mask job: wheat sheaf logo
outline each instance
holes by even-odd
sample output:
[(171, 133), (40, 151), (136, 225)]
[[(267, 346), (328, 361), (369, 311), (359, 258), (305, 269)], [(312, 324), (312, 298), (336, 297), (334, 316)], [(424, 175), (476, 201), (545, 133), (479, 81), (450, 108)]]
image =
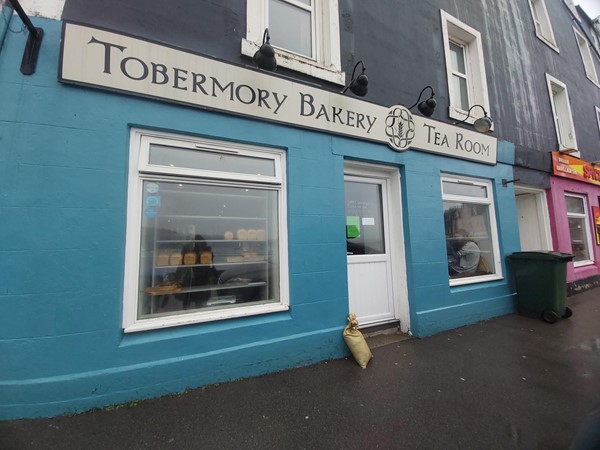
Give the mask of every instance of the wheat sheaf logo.
[(402, 106), (399, 105), (391, 107), (385, 120), (386, 130), (386, 134), (389, 140), (390, 147), (400, 151), (406, 150), (410, 145), (415, 136), (415, 124), (412, 115), (408, 109)]

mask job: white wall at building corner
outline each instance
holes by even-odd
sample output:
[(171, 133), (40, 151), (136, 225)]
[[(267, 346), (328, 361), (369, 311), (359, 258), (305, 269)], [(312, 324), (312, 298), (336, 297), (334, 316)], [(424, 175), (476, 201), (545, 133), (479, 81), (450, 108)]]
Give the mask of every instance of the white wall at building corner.
[[(28, 16), (35, 17), (41, 17), (59, 20), (61, 19), (63, 8), (64, 8), (65, 0), (20, 0), (19, 2)], [(10, 6), (10, 2), (6, 2), (9, 6)]]

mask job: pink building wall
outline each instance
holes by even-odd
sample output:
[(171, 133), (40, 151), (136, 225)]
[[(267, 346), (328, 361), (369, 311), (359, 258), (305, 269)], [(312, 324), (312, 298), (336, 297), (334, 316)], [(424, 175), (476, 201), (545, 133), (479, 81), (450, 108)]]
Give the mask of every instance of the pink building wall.
[(547, 192), (547, 197), (550, 219), (550, 223), (554, 250), (567, 253), (572, 253), (569, 226), (567, 216), (565, 194), (571, 193), (583, 195), (587, 198), (588, 220), (591, 236), (591, 247), (590, 252), (595, 263), (589, 265), (574, 267), (573, 263), (567, 263), (567, 283), (600, 274), (600, 246), (596, 244), (592, 207), (599, 207), (600, 195), (600, 186), (576, 181), (565, 178), (553, 176), (551, 180), (551, 188)]

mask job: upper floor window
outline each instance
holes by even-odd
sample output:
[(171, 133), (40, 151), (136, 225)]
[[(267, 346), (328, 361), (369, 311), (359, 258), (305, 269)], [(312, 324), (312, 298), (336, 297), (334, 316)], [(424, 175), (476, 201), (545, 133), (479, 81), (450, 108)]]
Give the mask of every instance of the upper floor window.
[[(577, 145), (574, 127), (566, 85), (552, 76), (546, 74), (547, 83), (550, 97), (552, 110), (558, 142), (558, 146), (559, 150), (566, 149), (576, 149)], [(573, 155), (579, 157), (579, 152)]]
[(268, 7), (268, 27), (273, 35), (277, 37), (277, 46), (283, 49), (294, 52), (312, 59), (316, 59), (315, 36), (316, 21), (315, 4), (315, 0), (269, 0)]
[(596, 114), (598, 123), (599, 131), (600, 133), (600, 109), (599, 107), (595, 107)]
[(279, 66), (307, 74), (311, 76), (342, 85), (345, 83), (345, 75), (341, 69), (338, 0), (247, 0), (247, 31), (246, 38), (242, 40), (242, 54), (252, 57), (261, 45), (265, 28), (269, 28), (270, 43), (274, 46)]
[(529, 0), (529, 2), (533, 19), (535, 28), (536, 36), (553, 49), (558, 52), (558, 47), (555, 40), (549, 17), (544, 0)]
[(590, 47), (590, 45), (587, 40), (578, 30), (574, 28), (574, 32), (582, 59), (586, 74), (587, 78), (597, 85), (598, 85), (598, 78), (595, 66)]
[[(450, 15), (442, 10), (441, 14), (450, 103), (449, 112), (450, 117), (462, 121), (467, 115), (468, 109), (477, 104), (482, 106), (489, 112), (489, 105), (487, 84), (481, 36), (479, 32)], [(480, 108), (476, 108), (471, 114), (467, 122), (472, 124), (475, 120), (481, 117), (483, 113)]]

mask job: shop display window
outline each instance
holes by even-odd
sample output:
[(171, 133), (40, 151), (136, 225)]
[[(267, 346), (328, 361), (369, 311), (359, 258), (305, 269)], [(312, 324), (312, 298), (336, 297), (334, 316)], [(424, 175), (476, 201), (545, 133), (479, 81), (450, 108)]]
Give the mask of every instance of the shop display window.
[(591, 253), (591, 235), (590, 231), (586, 200), (584, 196), (572, 194), (565, 194), (566, 202), (567, 215), (569, 227), (572, 252), (575, 256), (573, 260), (575, 266), (585, 265), (593, 263), (593, 259)]
[(442, 181), (444, 219), (448, 265), (448, 271), (451, 285), (456, 285), (502, 278), (495, 219), (495, 215), (491, 192), (492, 186), (489, 181), (443, 176)]
[(135, 330), (248, 315), (280, 310), (286, 307), (284, 267), (286, 257), (282, 255), (283, 189), (283, 153), (208, 141), (149, 135), (134, 130), (132, 142), (132, 161), (136, 161), (131, 171), (129, 195), (130, 211), (128, 223), (125, 289), (125, 329)]

